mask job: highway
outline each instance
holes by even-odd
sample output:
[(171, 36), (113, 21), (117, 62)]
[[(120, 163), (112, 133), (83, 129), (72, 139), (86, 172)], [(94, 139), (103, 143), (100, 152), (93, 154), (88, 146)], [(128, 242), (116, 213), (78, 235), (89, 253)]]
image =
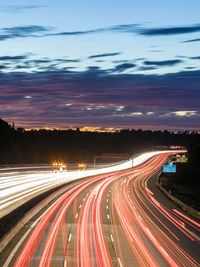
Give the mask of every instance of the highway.
[(84, 171), (71, 171), (60, 173), (52, 173), (50, 166), (45, 166), (17, 167), (17, 166), (10, 168), (0, 168), (0, 218), (4, 216), (21, 205), (25, 202), (40, 194), (58, 186), (68, 183), (75, 180), (89, 176), (120, 170), (126, 169), (131, 167), (136, 166), (142, 163), (159, 152), (148, 152), (124, 162), (119, 163), (102, 168), (94, 169), (88, 168)]
[(21, 237), (16, 250), (9, 258), (4, 266), (13, 266), (17, 267), (30, 266), (38, 266), (42, 267), (53, 266), (122, 266), (200, 266), (200, 222), (187, 216), (181, 211), (156, 188), (154, 181), (154, 176), (164, 163), (171, 152), (157, 153), (141, 164), (131, 168), (91, 176), (80, 180), (64, 192), (37, 220), (35, 224), (31, 226), (29, 233)]

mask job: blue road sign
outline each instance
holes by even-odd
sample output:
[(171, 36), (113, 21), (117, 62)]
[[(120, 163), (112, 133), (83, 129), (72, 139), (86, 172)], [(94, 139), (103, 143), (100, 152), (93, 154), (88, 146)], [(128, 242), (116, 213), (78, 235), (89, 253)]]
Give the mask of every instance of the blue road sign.
[(176, 173), (176, 165), (171, 164), (169, 165), (164, 165), (163, 168), (163, 172), (166, 173)]

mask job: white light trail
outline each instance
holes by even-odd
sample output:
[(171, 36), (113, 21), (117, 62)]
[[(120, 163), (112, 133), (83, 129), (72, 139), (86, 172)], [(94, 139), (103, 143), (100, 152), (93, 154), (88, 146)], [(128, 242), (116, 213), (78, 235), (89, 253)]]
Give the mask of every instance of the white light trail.
[[(111, 172), (123, 170), (139, 165), (143, 163), (155, 155), (168, 152), (172, 152), (172, 150), (168, 151), (157, 151), (145, 153), (138, 156), (130, 159), (125, 162), (107, 167), (98, 169), (79, 171), (72, 171), (60, 173), (50, 173), (52, 172), (25, 174), (18, 172), (12, 172), (2, 173), (0, 179), (0, 218), (2, 217), (23, 203), (23, 201), (26, 201), (39, 194), (52, 188), (71, 181), (82, 178)], [(175, 151), (178, 153), (186, 151)], [(9, 170), (7, 169), (0, 169), (3, 170)]]

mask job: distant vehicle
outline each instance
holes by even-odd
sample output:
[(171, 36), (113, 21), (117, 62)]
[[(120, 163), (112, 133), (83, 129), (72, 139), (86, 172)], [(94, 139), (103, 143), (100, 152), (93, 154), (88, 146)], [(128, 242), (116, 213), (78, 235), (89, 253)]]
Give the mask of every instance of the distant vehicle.
[(67, 171), (67, 167), (65, 163), (57, 162), (55, 162), (52, 164), (53, 168), (52, 172), (55, 173), (61, 172), (60, 173)]
[(78, 166), (79, 170), (81, 170), (81, 171), (85, 170), (87, 165), (84, 163), (79, 163)]
[(170, 148), (173, 149), (180, 149), (182, 147), (178, 145), (171, 145)]

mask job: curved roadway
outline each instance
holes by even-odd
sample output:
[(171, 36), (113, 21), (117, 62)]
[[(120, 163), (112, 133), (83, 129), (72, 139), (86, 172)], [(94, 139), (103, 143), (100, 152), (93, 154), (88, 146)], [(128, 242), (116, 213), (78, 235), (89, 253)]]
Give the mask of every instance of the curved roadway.
[(29, 266), (38, 266), (42, 267), (55, 266), (82, 266), (86, 267), (93, 266), (194, 266), (200, 266), (200, 222), (191, 218), (180, 212), (175, 205), (159, 192), (154, 184), (153, 176), (162, 166), (170, 153), (163, 153), (153, 157), (146, 162), (136, 167), (125, 170), (94, 176), (81, 180), (63, 194), (44, 214), (15, 254), (9, 265), (18, 267)]

